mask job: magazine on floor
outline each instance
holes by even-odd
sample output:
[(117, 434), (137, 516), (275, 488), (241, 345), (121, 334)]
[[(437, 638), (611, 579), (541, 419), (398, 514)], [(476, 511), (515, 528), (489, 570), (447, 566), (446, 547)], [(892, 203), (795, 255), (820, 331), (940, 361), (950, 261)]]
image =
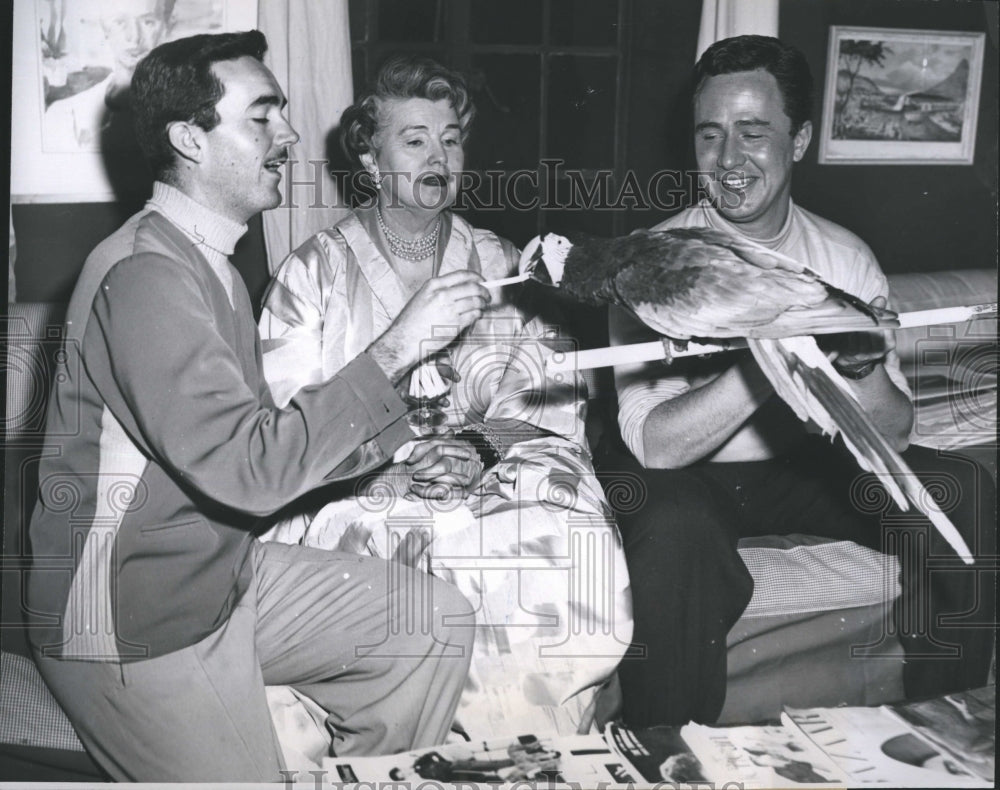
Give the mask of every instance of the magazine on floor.
[(798, 727), (835, 762), (847, 776), (849, 786), (883, 785), (893, 787), (992, 787), (995, 746), (993, 728), (994, 710), (991, 688), (988, 701), (978, 696), (952, 695), (928, 701), (869, 707), (787, 709), (784, 718), (789, 725)]
[(837, 766), (796, 728), (779, 725), (728, 727), (713, 727), (691, 724), (680, 727), (658, 727), (631, 731), (613, 724), (606, 729), (605, 740), (626, 759), (640, 777), (642, 785), (693, 786), (709, 784), (719, 787), (735, 782), (745, 788), (808, 787), (845, 786), (846, 778)]
[(709, 782), (705, 769), (681, 735), (681, 727), (661, 726), (633, 731), (611, 722), (605, 729), (605, 741), (624, 758), (637, 776), (638, 783), (645, 785), (667, 782), (679, 785)]
[(982, 779), (993, 781), (995, 774), (995, 742), (996, 738), (995, 703), (995, 687), (991, 686), (927, 700), (886, 706), (889, 711), (903, 720), (933, 744), (943, 750)]
[(332, 783), (405, 782), (417, 787), (421, 782), (452, 783), (504, 783), (527, 782), (542, 784), (571, 784), (582, 787), (639, 784), (638, 778), (600, 734), (548, 737), (529, 734), (514, 737), (450, 744), (381, 757), (324, 758), (323, 767)]
[(524, 735), (443, 745), (389, 756), (325, 758), (322, 766), (333, 783), (488, 784), (529, 782), (541, 786), (564, 785), (587, 788), (629, 785), (634, 787), (727, 785), (734, 782), (746, 788), (820, 787), (992, 787), (995, 752), (995, 708), (993, 687), (929, 700), (874, 707), (787, 709), (778, 725), (713, 727), (694, 724), (631, 730), (611, 722), (602, 734), (567, 736)]
[(796, 727), (780, 725), (721, 727), (688, 724), (681, 728), (681, 735), (705, 768), (708, 779), (716, 783), (739, 782), (745, 787), (798, 787), (845, 786), (846, 777), (839, 767)]

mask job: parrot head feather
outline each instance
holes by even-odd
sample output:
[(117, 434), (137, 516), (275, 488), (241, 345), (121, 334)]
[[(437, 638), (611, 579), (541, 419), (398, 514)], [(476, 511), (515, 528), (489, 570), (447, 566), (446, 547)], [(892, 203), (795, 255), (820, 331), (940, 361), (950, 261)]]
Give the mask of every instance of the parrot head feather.
[(546, 233), (532, 239), (524, 248), (519, 261), (519, 272), (526, 273), (534, 279), (557, 287), (562, 281), (566, 259), (573, 245), (569, 240), (562, 236)]

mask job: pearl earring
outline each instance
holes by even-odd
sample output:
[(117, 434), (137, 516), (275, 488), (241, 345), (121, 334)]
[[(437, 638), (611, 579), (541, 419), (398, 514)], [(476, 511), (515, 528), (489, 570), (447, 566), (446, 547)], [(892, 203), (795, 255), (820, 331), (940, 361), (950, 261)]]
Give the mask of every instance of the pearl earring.
[(378, 167), (378, 165), (373, 163), (373, 168), (370, 172), (370, 176), (373, 184), (376, 190), (380, 190), (382, 183), (382, 176)]

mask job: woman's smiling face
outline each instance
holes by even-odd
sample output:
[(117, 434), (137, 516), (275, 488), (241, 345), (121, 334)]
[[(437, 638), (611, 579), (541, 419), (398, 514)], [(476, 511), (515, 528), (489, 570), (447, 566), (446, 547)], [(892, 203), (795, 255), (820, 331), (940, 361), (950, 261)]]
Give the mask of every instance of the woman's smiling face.
[(379, 127), (373, 140), (374, 154), (365, 154), (361, 160), (370, 170), (372, 161), (377, 164), (382, 176), (382, 190), (385, 204), (391, 207), (399, 206), (412, 210), (437, 213), (453, 204), (457, 194), (458, 181), (464, 166), (464, 152), (461, 127), (455, 110), (446, 99), (435, 101), (419, 97), (381, 102), (379, 109)]

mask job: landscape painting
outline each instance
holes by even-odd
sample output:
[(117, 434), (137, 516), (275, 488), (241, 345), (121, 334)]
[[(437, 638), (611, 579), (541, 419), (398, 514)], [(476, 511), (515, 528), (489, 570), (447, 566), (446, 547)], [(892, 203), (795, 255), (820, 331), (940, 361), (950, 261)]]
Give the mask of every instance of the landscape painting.
[(819, 159), (823, 164), (911, 163), (971, 164), (973, 160), (985, 37), (983, 33), (908, 30), (831, 26)]

